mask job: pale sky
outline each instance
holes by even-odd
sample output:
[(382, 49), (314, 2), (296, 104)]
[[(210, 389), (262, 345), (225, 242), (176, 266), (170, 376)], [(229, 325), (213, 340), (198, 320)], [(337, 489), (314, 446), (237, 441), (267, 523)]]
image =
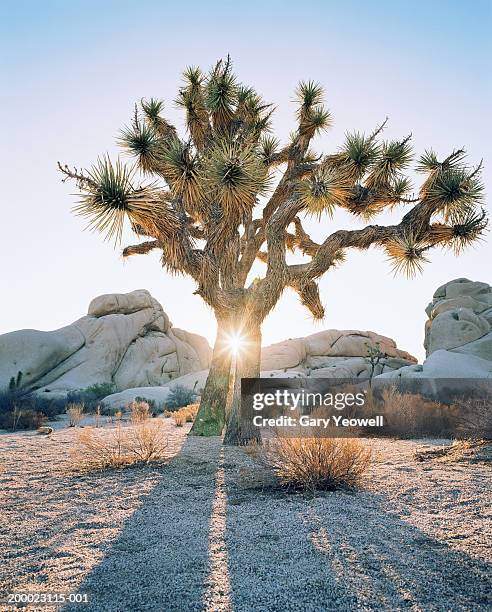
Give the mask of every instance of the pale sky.
[[(1, 109), (3, 138), (0, 165), (2, 176), (0, 243), (2, 286), (0, 305), (0, 333), (22, 328), (55, 329), (83, 316), (91, 299), (100, 294), (147, 288), (162, 304), (175, 326), (203, 334), (212, 342), (216, 325), (212, 313), (194, 293), (192, 279), (171, 277), (160, 268), (157, 254), (122, 261), (120, 253), (98, 235), (83, 231), (85, 221), (72, 215), (75, 186), (61, 183), (56, 161), (87, 167), (106, 152), (116, 159), (118, 130), (130, 121), (134, 102), (152, 96), (166, 100), (166, 117), (182, 126), (181, 114), (173, 103), (183, 69), (194, 63), (207, 70), (217, 59), (230, 53), (240, 80), (253, 86), (278, 108), (273, 121), (277, 135), (285, 142), (294, 126), (293, 92), (300, 78), (322, 82), (335, 126), (314, 143), (318, 152), (335, 152), (347, 130), (370, 131), (388, 115), (387, 138), (406, 136), (411, 131), (416, 154), (431, 146), (441, 157), (464, 145), (473, 164), (484, 158), (486, 191), (490, 192), (491, 1), (333, 2), (191, 2), (25, 1), (2, 1), (0, 8), (0, 51), (3, 59)], [(372, 330), (396, 339), (398, 346), (422, 358), (424, 309), (438, 286), (458, 276), (492, 283), (490, 238), (458, 259), (447, 252), (434, 250), (422, 276), (412, 280), (393, 276), (382, 251), (350, 252), (347, 264), (323, 277), (321, 291), (326, 308), (326, 320), (315, 324), (292, 292), (287, 292), (263, 326), (264, 344), (329, 328)], [(336, 229), (358, 226), (345, 212), (308, 224), (318, 241)], [(405, 209), (378, 218), (378, 223), (396, 222)]]

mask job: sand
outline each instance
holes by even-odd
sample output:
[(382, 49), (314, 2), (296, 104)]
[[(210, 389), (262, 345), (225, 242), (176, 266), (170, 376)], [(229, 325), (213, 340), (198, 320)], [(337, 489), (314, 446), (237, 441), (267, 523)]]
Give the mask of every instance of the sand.
[(88, 594), (89, 604), (43, 607), (47, 610), (130, 611), (245, 610), (490, 610), (492, 606), (492, 497), (491, 493), (492, 471), (490, 465), (415, 460), (414, 451), (450, 443), (446, 441), (371, 441), (376, 460), (361, 491), (301, 495), (257, 487), (264, 474), (241, 449), (223, 447), (219, 438), (186, 438), (189, 427), (177, 428), (166, 418), (169, 459), (152, 465), (80, 475), (71, 472), (70, 453), (78, 430), (64, 427), (47, 437), (28, 432), (0, 434), (0, 547), (3, 561), (0, 567), (0, 592), (75, 592)]

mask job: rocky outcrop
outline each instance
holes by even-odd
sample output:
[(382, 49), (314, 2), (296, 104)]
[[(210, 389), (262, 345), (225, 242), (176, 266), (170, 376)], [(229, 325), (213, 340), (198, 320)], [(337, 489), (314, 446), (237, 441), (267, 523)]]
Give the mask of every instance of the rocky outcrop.
[(279, 371), (279, 373), (300, 372), (305, 376), (319, 377), (358, 378), (369, 378), (371, 368), (366, 358), (368, 347), (375, 347), (378, 343), (381, 351), (385, 356), (376, 367), (375, 374), (393, 370), (416, 363), (417, 359), (408, 353), (397, 348), (393, 340), (370, 331), (341, 330), (327, 330), (302, 338), (290, 339), (267, 347), (262, 350), (261, 371)]
[[(127, 404), (137, 396), (152, 398), (159, 404), (164, 403), (172, 383), (177, 382), (185, 386), (199, 388), (204, 387), (211, 356), (211, 350), (205, 338), (173, 327), (162, 307), (147, 290), (139, 290), (126, 294), (109, 294), (96, 297), (89, 305), (87, 315), (67, 326), (54, 331), (20, 330), (0, 336), (0, 386), (6, 386), (12, 376), (22, 371), (22, 388), (45, 397), (53, 398), (66, 396), (68, 392), (87, 388), (96, 384), (112, 385), (115, 391), (107, 400), (108, 404)], [(366, 358), (368, 347), (379, 345), (384, 357), (376, 367), (375, 375), (396, 370), (416, 363), (416, 358), (397, 348), (393, 340), (369, 331), (353, 331), (326, 330), (306, 337), (291, 339), (263, 348), (261, 367), (263, 377), (338, 377), (368, 379), (371, 367)]]
[(405, 367), (395, 372), (384, 373), (382, 377), (463, 379), (492, 378), (492, 287), (486, 283), (471, 281), (465, 278), (460, 278), (451, 281), (438, 288), (434, 294), (432, 302), (425, 309), (429, 318), (426, 323), (424, 345), (427, 357), (423, 364)]
[[(375, 373), (390, 372), (403, 366), (416, 363), (416, 358), (397, 348), (394, 341), (373, 332), (327, 330), (302, 338), (291, 339), (262, 348), (261, 377), (288, 378), (321, 377), (330, 378), (351, 378), (368, 379), (370, 375), (370, 366), (365, 358), (368, 346), (375, 346), (378, 342), (382, 352), (387, 354), (376, 368)], [(178, 384), (200, 393), (205, 385), (208, 369), (175, 379), (160, 387), (143, 387), (129, 389), (106, 397), (103, 401), (106, 408), (117, 409), (126, 407), (137, 397), (153, 400), (159, 408), (165, 407), (168, 396), (173, 386)]]
[(205, 338), (173, 327), (162, 307), (146, 290), (138, 290), (127, 294), (110, 294), (97, 297), (90, 303), (87, 315), (70, 325), (55, 331), (20, 330), (0, 336), (0, 385), (6, 385), (12, 376), (22, 371), (22, 387), (41, 395), (60, 396), (71, 390), (83, 389), (95, 384), (113, 384), (116, 390), (146, 386), (158, 386), (180, 376), (207, 368), (210, 362), (211, 350)]

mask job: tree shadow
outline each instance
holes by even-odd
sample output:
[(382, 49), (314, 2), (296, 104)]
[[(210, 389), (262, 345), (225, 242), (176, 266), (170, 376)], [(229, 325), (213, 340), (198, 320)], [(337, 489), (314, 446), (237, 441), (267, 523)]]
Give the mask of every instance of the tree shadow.
[(74, 610), (119, 612), (149, 610), (170, 611), (203, 610), (203, 594), (209, 571), (209, 519), (213, 510), (215, 494), (215, 479), (222, 446), (219, 438), (188, 437), (177, 455), (164, 466), (158, 482), (151, 492), (142, 499), (141, 505), (124, 524), (118, 537), (112, 541), (102, 560), (80, 584), (77, 591), (88, 594), (89, 604), (68, 604), (63, 607), (64, 611)]
[(85, 605), (65, 605), (64, 611), (78, 610), (118, 612), (163, 611), (290, 611), (350, 610), (357, 609), (382, 610), (486, 610), (492, 607), (491, 566), (427, 535), (392, 513), (384, 496), (364, 491), (358, 493), (338, 492), (316, 496), (290, 495), (271, 489), (245, 486), (241, 473), (252, 466), (239, 448), (223, 447), (219, 438), (189, 437), (176, 456), (164, 467), (159, 481), (124, 525), (118, 538), (110, 543), (104, 557), (78, 587), (78, 592), (88, 594), (90, 603)]
[(338, 492), (309, 497), (259, 489), (254, 496), (241, 487), (234, 475), (225, 480), (228, 499), (226, 541), (229, 559), (230, 601), (234, 610), (299, 610), (307, 611), (368, 609), (373, 610), (492, 610), (492, 582), (491, 565), (436, 540), (392, 513), (384, 496), (365, 491), (357, 493)]

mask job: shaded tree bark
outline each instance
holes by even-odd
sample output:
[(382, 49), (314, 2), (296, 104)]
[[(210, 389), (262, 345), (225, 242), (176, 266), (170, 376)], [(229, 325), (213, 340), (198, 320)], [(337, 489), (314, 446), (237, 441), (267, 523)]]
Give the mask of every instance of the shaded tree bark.
[(227, 414), (227, 426), (224, 440), (224, 444), (235, 445), (243, 445), (255, 441), (260, 442), (261, 438), (258, 428), (253, 425), (253, 412), (251, 403), (247, 401), (241, 405), (241, 378), (258, 378), (260, 374), (261, 342), (261, 322), (256, 320), (249, 323), (248, 328), (243, 330), (244, 344), (239, 351), (236, 360), (236, 366), (234, 374), (234, 391), (231, 404)]
[(200, 407), (189, 435), (204, 436), (221, 435), (225, 424), (225, 413), (228, 395), (231, 383), (231, 366), (232, 356), (227, 340), (230, 328), (228, 321), (217, 319), (218, 326), (209, 373), (201, 398)]

